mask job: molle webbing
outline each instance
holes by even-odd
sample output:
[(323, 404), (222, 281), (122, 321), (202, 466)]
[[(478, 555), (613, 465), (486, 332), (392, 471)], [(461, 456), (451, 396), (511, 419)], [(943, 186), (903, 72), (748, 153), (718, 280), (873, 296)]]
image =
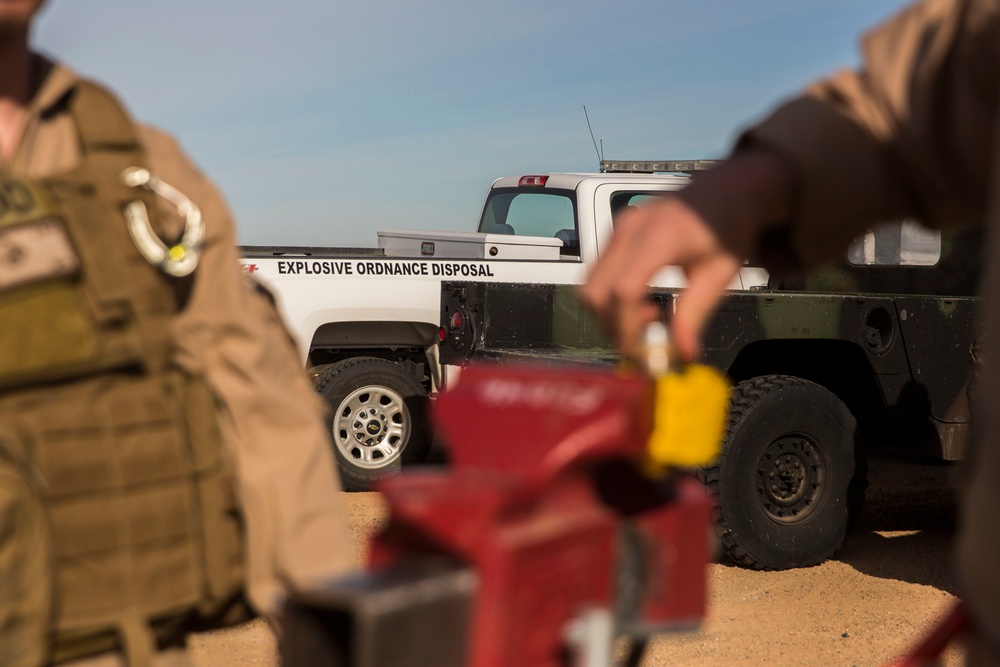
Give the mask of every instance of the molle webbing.
[(55, 225), (66, 232), (81, 269), (0, 291), (0, 322), (18, 322), (18, 326), (0, 326), (0, 389), (33, 383), (82, 377), (103, 370), (139, 365), (164, 367), (169, 357), (169, 316), (176, 310), (172, 289), (163, 276), (152, 270), (132, 245), (120, 213), (126, 202), (152, 196), (123, 185), (117, 175), (128, 166), (145, 163), (133, 126), (111, 97), (93, 86), (81, 85), (68, 102), (79, 127), (83, 160), (80, 167), (69, 173), (34, 183), (8, 177), (0, 177), (0, 281), (10, 258), (47, 252), (45, 248), (22, 242), (15, 248), (4, 247), (4, 231), (8, 237), (44, 224)]
[[(0, 177), (0, 194), (19, 183), (36, 198), (17, 218), (0, 210), (0, 317), (6, 324), (0, 328), (0, 426), (8, 438), (0, 438), (0, 460), (21, 469), (45, 511), (52, 544), (35, 546), (39, 554), (51, 548), (54, 562), (54, 661), (117, 648), (124, 650), (132, 667), (144, 667), (153, 651), (151, 628), (171, 628), (181, 619), (220, 611), (242, 588), (241, 530), (217, 421), (217, 401), (205, 382), (172, 364), (171, 321), (178, 308), (173, 284), (142, 257), (131, 242), (122, 211), (128, 202), (143, 198), (151, 215), (158, 209), (146, 191), (126, 187), (118, 176), (126, 167), (146, 165), (136, 130), (117, 102), (103, 90), (84, 82), (75, 89), (68, 106), (79, 130), (83, 160), (73, 172), (35, 182)], [(64, 229), (78, 262), (4, 288), (4, 231), (25, 229), (33, 224), (51, 235), (53, 223)], [(44, 258), (44, 248), (27, 249)]]

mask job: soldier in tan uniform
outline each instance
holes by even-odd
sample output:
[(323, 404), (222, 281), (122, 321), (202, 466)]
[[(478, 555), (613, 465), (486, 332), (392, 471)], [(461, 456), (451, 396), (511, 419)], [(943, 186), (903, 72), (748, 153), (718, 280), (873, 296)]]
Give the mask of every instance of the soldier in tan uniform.
[[(233, 223), (222, 197), (170, 137), (152, 128), (139, 128), (152, 172), (197, 203), (206, 224), (204, 251), (181, 310), (171, 323), (177, 365), (205, 376), (224, 407), (222, 426), (237, 473), (239, 502), (245, 519), (248, 596), (258, 611), (272, 617), (279, 609), (286, 589), (306, 587), (354, 567), (335, 468), (322, 419), (322, 405), (305, 376), (294, 345), (268, 300), (249, 285), (239, 268)], [(30, 51), (29, 26), (44, 0), (10, 0), (0, 3), (0, 172), (39, 179), (72, 169), (80, 159), (80, 143), (66, 109), (79, 81), (71, 71)], [(169, 224), (181, 225), (177, 211), (164, 204), (162, 212)]]
[[(863, 38), (863, 65), (856, 71), (843, 71), (814, 84), (742, 135), (727, 162), (697, 179), (677, 195), (622, 216), (610, 250), (592, 272), (581, 294), (624, 350), (635, 350), (640, 332), (654, 311), (642, 301), (648, 280), (661, 265), (680, 265), (686, 270), (690, 285), (679, 298), (671, 329), (681, 354), (690, 359), (698, 353), (700, 331), (744, 257), (756, 256), (775, 271), (803, 269), (839, 256), (851, 239), (878, 221), (910, 216), (938, 228), (986, 221), (992, 238), (986, 252), (1000, 256), (1000, 0), (926, 0), (907, 9)], [(1000, 461), (1000, 411), (979, 410), (963, 500), (957, 558), (963, 596), (972, 608), (977, 628), (968, 650), (969, 665), (1000, 664)], [(986, 364), (979, 389), (984, 397), (1000, 398), (1000, 354), (991, 354), (1000, 340), (1000, 271), (994, 271), (983, 287), (987, 300), (984, 317)]]

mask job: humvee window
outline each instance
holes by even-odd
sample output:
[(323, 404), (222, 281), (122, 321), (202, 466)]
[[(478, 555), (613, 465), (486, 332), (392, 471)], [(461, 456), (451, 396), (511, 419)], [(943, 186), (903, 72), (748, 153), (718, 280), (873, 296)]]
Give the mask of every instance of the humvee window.
[(926, 228), (914, 220), (906, 219), (882, 224), (868, 231), (854, 240), (848, 248), (847, 259), (850, 264), (861, 266), (934, 266), (941, 258), (941, 231)]

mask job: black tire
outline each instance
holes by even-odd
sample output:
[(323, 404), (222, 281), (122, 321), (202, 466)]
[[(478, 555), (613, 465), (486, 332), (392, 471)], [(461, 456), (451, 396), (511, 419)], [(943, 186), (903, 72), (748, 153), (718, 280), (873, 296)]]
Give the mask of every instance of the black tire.
[(427, 415), (427, 395), (419, 381), (411, 374), (393, 362), (375, 357), (356, 357), (326, 367), (317, 376), (315, 382), (316, 390), (329, 404), (326, 420), (344, 488), (350, 490), (369, 490), (376, 480), (398, 472), (403, 464), (419, 463), (425, 460), (431, 444)]
[(748, 568), (777, 570), (815, 565), (829, 559), (842, 545), (864, 498), (866, 467), (858, 440), (856, 420), (846, 406), (831, 392), (819, 385), (796, 377), (770, 375), (739, 383), (733, 388), (726, 436), (718, 463), (702, 471), (702, 478), (716, 497), (716, 528), (722, 553), (737, 564)]

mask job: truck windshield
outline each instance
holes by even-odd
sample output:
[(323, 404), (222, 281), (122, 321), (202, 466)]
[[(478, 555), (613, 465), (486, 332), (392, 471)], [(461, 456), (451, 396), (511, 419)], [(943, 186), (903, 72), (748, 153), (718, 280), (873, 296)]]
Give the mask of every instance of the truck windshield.
[(572, 191), (548, 190), (543, 192), (513, 188), (499, 188), (491, 192), (485, 206), (478, 230), (485, 233), (548, 237), (562, 239), (565, 247), (578, 247), (577, 225)]

